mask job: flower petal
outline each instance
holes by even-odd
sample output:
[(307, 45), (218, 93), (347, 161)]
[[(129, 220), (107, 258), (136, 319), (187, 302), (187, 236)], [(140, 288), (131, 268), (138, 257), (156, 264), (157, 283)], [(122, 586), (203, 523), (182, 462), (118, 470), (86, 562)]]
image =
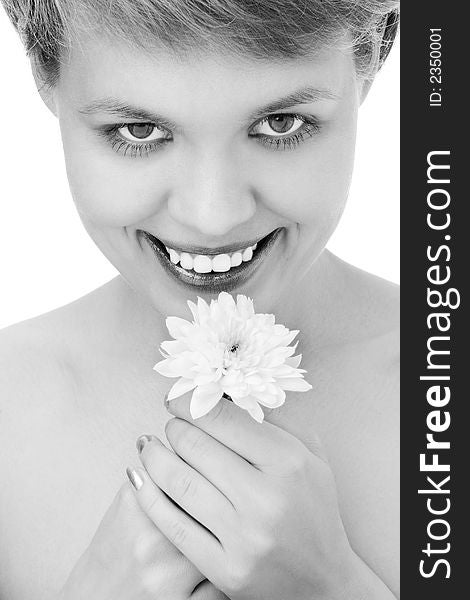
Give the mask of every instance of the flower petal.
[(193, 325), (186, 320), (178, 317), (167, 317), (166, 321), (166, 325), (169, 332), (172, 337), (176, 339), (190, 335)]
[(228, 314), (235, 312), (235, 302), (232, 296), (226, 292), (221, 292), (218, 297), (218, 303), (221, 309)]
[(170, 359), (165, 359), (154, 365), (153, 370), (157, 371), (160, 374), (166, 377), (180, 377), (180, 374), (173, 369), (172, 365), (173, 361)]
[(285, 360), (285, 364), (294, 368), (298, 368), (300, 364), (302, 358), (302, 354), (299, 354), (299, 355), (291, 357), (286, 358)]
[(303, 379), (297, 378), (290, 379), (279, 379), (278, 384), (283, 390), (303, 392), (309, 391), (312, 387), (308, 382)]
[(261, 404), (269, 408), (276, 408), (284, 404), (286, 396), (284, 390), (279, 390), (275, 395), (263, 393), (252, 392), (252, 394), (257, 400)]
[(290, 330), (292, 331), (287, 330), (287, 332), (282, 338), (282, 342), (281, 342), (283, 346), (288, 346), (295, 338), (299, 333), (299, 330)]
[(236, 405), (245, 410), (257, 421), (261, 423), (264, 419), (264, 415), (263, 411), (258, 403), (255, 398), (249, 396), (245, 396), (241, 398), (231, 398)]
[(281, 365), (285, 362), (286, 358), (290, 357), (295, 351), (295, 347), (277, 347), (269, 352), (269, 353), (266, 357), (267, 364), (272, 368)]
[(199, 313), (197, 305), (193, 302), (189, 300), (188, 299), (187, 303), (193, 316), (193, 321), (198, 324), (199, 322)]
[(210, 314), (210, 311), (209, 306), (205, 300), (198, 296), (197, 305), (199, 313), (199, 317), (200, 321), (204, 320), (208, 318)]
[(249, 413), (257, 422), (262, 423), (264, 419), (264, 413), (260, 406), (257, 402), (252, 402), (254, 403), (246, 408), (246, 409)]
[(194, 377), (195, 385), (199, 386), (206, 385), (210, 383), (215, 383), (219, 378), (220, 380), (220, 374), (216, 372), (212, 371), (210, 373), (204, 374), (195, 374)]
[(168, 340), (170, 341), (165, 341), (161, 343), (161, 349), (169, 355), (172, 356), (179, 354), (187, 350), (187, 347), (184, 341), (180, 340)]
[(301, 371), (289, 366), (284, 363), (284, 364), (278, 366), (272, 369), (265, 369), (274, 375), (276, 379), (283, 378), (292, 378), (301, 377), (302, 375)]
[(199, 386), (193, 392), (190, 404), (190, 412), (193, 419), (196, 419), (203, 416), (209, 412), (219, 401), (222, 398), (223, 392), (220, 386), (214, 383), (211, 383)]
[(253, 301), (244, 295), (237, 295), (237, 300), (236, 302), (239, 315), (244, 319), (247, 319), (254, 315), (254, 310)]
[(195, 381), (191, 379), (181, 378), (173, 385), (168, 394), (168, 400), (172, 400), (179, 397), (184, 394), (190, 391), (196, 387)]

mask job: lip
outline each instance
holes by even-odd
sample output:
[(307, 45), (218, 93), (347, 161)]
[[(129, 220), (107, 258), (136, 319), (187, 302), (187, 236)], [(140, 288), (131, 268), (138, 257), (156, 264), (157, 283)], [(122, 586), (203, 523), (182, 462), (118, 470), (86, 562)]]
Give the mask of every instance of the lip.
[[(195, 288), (210, 293), (218, 293), (222, 291), (230, 291), (242, 285), (251, 277), (261, 264), (279, 237), (284, 228), (277, 228), (262, 238), (251, 242), (216, 248), (182, 247), (164, 241), (143, 230), (138, 230), (137, 234), (143, 236), (151, 248), (156, 257), (164, 269), (175, 279), (180, 283), (189, 287), (194, 290)], [(195, 271), (188, 271), (179, 266), (172, 263), (164, 246), (171, 247), (178, 251), (201, 254), (218, 254), (234, 252), (254, 244), (258, 245), (251, 260), (243, 263), (237, 267), (233, 267), (227, 272), (196, 273)]]
[(165, 246), (173, 249), (180, 253), (199, 254), (207, 255), (230, 254), (238, 251), (242, 251), (250, 246), (260, 243), (265, 236), (263, 238), (259, 238), (241, 243), (234, 243), (230, 245), (222, 246), (215, 248), (211, 248), (200, 246), (184, 246), (176, 245), (172, 242), (165, 241), (165, 240), (161, 238), (157, 239)]

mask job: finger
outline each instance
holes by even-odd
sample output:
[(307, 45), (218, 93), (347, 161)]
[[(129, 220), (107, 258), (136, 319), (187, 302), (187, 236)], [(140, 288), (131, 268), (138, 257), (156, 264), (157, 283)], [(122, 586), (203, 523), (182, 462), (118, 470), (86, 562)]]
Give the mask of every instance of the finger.
[(190, 597), (190, 600), (229, 600), (227, 596), (222, 592), (215, 587), (210, 581), (205, 580), (199, 584)]
[(214, 486), (204, 477), (163, 444), (159, 439), (153, 436), (141, 436), (137, 443), (141, 461), (154, 483), (177, 503), (183, 510), (208, 529), (219, 539), (225, 530), (226, 524), (230, 522), (235, 512), (233, 506), (223, 493)]
[(173, 418), (166, 423), (166, 434), (168, 441), (175, 452), (225, 495), (236, 508), (239, 501), (246, 497), (245, 489), (253, 489), (258, 482), (260, 474), (250, 463), (205, 432), (192, 424), (180, 418)]
[(165, 494), (150, 478), (144, 468), (128, 469), (127, 473), (135, 492), (138, 503), (149, 518), (161, 532), (200, 572), (203, 576), (194, 581), (192, 589), (205, 578), (214, 573), (221, 572), (224, 565), (224, 552), (218, 540), (206, 529), (171, 501)]
[(193, 419), (190, 415), (190, 396), (186, 395), (170, 401), (167, 405), (167, 409), (171, 414), (192, 424), (204, 431), (261, 470), (270, 470), (285, 458), (286, 454), (296, 450), (301, 442), (296, 438), (282, 429), (268, 422), (258, 423), (246, 412), (227, 399), (223, 397), (212, 410), (201, 418)]

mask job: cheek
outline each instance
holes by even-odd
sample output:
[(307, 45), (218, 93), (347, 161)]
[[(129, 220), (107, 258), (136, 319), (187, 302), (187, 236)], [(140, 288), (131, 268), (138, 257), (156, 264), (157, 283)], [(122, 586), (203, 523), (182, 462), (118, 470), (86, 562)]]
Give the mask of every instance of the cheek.
[(130, 226), (152, 215), (157, 214), (164, 202), (168, 170), (159, 169), (152, 157), (141, 159), (121, 156), (107, 147), (105, 140), (89, 140), (94, 134), (75, 132), (67, 126), (62, 126), (62, 133), (66, 166), (71, 192), (78, 211), (82, 219), (100, 226), (119, 227)]
[(265, 202), (271, 210), (302, 226), (326, 227), (330, 224), (335, 225), (343, 209), (349, 190), (354, 159), (355, 135), (355, 121), (350, 122), (331, 131), (322, 139), (312, 140), (310, 147), (291, 151), (283, 160), (280, 156), (279, 164), (274, 166), (264, 179), (263, 185)]

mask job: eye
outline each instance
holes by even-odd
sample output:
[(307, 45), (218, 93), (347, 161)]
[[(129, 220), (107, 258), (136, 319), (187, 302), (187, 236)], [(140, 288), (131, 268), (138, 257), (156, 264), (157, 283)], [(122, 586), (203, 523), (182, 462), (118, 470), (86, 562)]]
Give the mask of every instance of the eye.
[(118, 128), (118, 132), (124, 140), (131, 142), (149, 142), (162, 139), (165, 139), (165, 132), (160, 129), (153, 123), (139, 123), (126, 124)]
[(277, 113), (265, 117), (253, 126), (249, 133), (250, 137), (256, 138), (258, 142), (271, 149), (278, 150), (291, 150), (297, 147), (303, 142), (320, 132), (321, 128), (321, 124), (317, 118), (299, 114)]
[(305, 124), (305, 120), (296, 115), (280, 113), (281, 114), (276, 114), (266, 117), (256, 125), (252, 130), (253, 133), (264, 136), (270, 136), (277, 137), (285, 135), (290, 135), (298, 131)]

